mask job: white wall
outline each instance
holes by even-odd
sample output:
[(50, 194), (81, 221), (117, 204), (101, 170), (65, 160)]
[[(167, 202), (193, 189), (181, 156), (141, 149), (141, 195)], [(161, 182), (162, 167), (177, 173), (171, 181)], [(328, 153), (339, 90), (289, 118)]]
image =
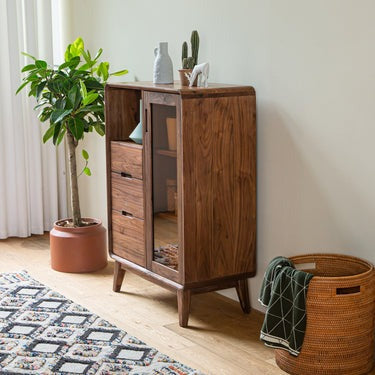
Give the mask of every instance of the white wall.
[[(104, 57), (112, 63), (113, 69), (127, 68), (132, 72), (126, 79), (152, 80), (153, 50), (158, 41), (168, 41), (171, 56), (177, 70), (180, 64), (181, 43), (190, 37), (191, 29), (197, 29), (201, 35), (200, 62), (209, 61), (211, 65), (211, 81), (254, 85), (257, 93), (258, 135), (258, 276), (250, 281), (253, 307), (259, 307), (256, 301), (264, 270), (269, 261), (276, 255), (290, 255), (309, 252), (339, 252), (361, 256), (375, 262), (375, 146), (375, 24), (373, 20), (375, 5), (374, 0), (233, 0), (229, 2), (222, 0), (160, 0), (156, 1), (136, 0), (82, 0), (73, 2), (72, 37), (82, 36), (91, 49), (104, 48)], [(105, 156), (103, 139), (88, 137), (86, 147), (92, 156), (93, 177), (81, 181), (84, 214), (106, 218)]]

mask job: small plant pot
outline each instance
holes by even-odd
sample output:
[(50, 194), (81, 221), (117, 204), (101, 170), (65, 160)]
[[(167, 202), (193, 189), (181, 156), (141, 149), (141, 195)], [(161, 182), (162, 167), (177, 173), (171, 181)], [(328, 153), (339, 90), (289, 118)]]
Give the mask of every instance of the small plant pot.
[(68, 220), (61, 220), (54, 223), (54, 227), (50, 232), (51, 266), (56, 271), (72, 273), (80, 273), (93, 272), (104, 268), (107, 264), (106, 230), (102, 225), (101, 220), (86, 218), (82, 220), (93, 224), (82, 227), (70, 227), (62, 226), (62, 223)]
[[(192, 69), (180, 69), (179, 71), (178, 69), (180, 76), (180, 81), (182, 86), (189, 86), (189, 81), (185, 74), (186, 73), (192, 73)], [(196, 87), (197, 85), (198, 77), (197, 77), (194, 82), (192, 86)]]

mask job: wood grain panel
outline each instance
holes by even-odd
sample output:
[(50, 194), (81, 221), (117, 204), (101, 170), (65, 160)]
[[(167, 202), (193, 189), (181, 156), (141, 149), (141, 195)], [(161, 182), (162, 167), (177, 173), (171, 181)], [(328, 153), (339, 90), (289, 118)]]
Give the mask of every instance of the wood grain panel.
[(236, 99), (237, 110), (234, 117), (236, 122), (240, 126), (233, 128), (233, 142), (241, 147), (234, 147), (234, 174), (233, 199), (235, 203), (232, 218), (234, 226), (233, 238), (236, 244), (236, 251), (233, 264), (235, 273), (250, 272), (256, 273), (256, 234), (257, 230), (256, 225), (257, 194), (256, 189), (257, 184), (256, 149), (256, 100), (255, 96), (243, 96)]
[(183, 138), (184, 150), (183, 154), (184, 204), (184, 243), (185, 283), (255, 272), (256, 196), (255, 101), (254, 96), (241, 96), (237, 97), (229, 97), (182, 100)]
[(142, 146), (128, 142), (111, 142), (111, 170), (119, 173), (123, 173), (129, 177), (141, 179), (143, 178), (142, 155)]
[(256, 231), (255, 212), (256, 206), (255, 145), (255, 123), (252, 108), (255, 104), (250, 97), (238, 97), (213, 99), (213, 104), (221, 121), (215, 123), (213, 129), (213, 136), (215, 140), (215, 146), (212, 150), (213, 156), (213, 168), (214, 202), (213, 222), (215, 233), (213, 247), (217, 253), (216, 266), (217, 277), (230, 273), (243, 273), (255, 270), (255, 235)]
[(112, 209), (119, 211), (125, 211), (140, 219), (144, 219), (144, 202), (143, 181), (138, 179), (124, 177), (117, 173), (112, 172)]
[(211, 272), (211, 258), (213, 230), (212, 223), (213, 210), (212, 191), (212, 177), (211, 173), (212, 161), (212, 108), (209, 99), (203, 100), (182, 100), (182, 119), (183, 167), (183, 187), (184, 237), (184, 264), (185, 270), (184, 283), (209, 279)]
[(144, 221), (133, 217), (124, 216), (120, 213), (113, 211), (112, 214), (112, 229), (113, 253), (139, 265), (145, 267), (146, 263), (145, 245), (144, 236)]

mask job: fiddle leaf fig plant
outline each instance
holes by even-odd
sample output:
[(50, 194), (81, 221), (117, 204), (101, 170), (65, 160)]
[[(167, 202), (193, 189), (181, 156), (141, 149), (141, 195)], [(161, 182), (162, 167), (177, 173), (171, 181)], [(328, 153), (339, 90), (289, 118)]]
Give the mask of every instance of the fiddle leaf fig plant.
[[(104, 86), (110, 76), (119, 76), (128, 73), (126, 69), (109, 74), (109, 63), (98, 61), (102, 53), (101, 47), (93, 58), (89, 51), (84, 49), (84, 41), (78, 37), (73, 43), (68, 45), (65, 54), (65, 61), (59, 66), (49, 65), (46, 61), (40, 60), (26, 53), (22, 53), (33, 61), (22, 68), (21, 72), (25, 74), (16, 94), (25, 88), (29, 89), (28, 95), (34, 97), (37, 103), (34, 109), (39, 111), (38, 117), (41, 122), (48, 122), (49, 126), (43, 137), (43, 142), (52, 141), (57, 147), (65, 137), (67, 142), (70, 178), (72, 213), (73, 214), (72, 223), (75, 228), (86, 224), (82, 221), (80, 208), (77, 175), (76, 150), (79, 143), (84, 137), (85, 133), (96, 131), (102, 137), (105, 133), (104, 104)], [(83, 149), (82, 154), (85, 164), (81, 174), (91, 175), (91, 171), (88, 166), (89, 155), (87, 151)]]

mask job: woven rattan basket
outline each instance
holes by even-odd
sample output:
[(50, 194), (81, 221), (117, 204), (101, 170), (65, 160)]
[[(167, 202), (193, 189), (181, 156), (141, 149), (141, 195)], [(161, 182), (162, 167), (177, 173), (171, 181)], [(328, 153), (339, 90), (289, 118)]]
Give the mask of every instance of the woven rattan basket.
[(355, 375), (368, 373), (373, 366), (374, 352), (374, 313), (375, 285), (374, 278), (375, 274), (373, 265), (358, 258), (335, 254), (313, 254), (293, 257), (291, 259), (298, 269), (302, 269), (315, 275), (309, 286), (306, 304), (307, 320), (306, 331), (302, 349), (298, 357), (293, 356), (284, 350), (275, 350), (276, 362), (280, 368), (290, 374), (297, 375)]

